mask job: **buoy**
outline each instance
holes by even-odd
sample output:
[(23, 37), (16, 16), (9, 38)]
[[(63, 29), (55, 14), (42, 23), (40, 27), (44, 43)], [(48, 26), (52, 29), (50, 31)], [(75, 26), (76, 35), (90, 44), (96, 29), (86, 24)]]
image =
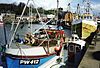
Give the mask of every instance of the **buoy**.
[(59, 45), (58, 47), (57, 45), (55, 48), (55, 51), (59, 51), (60, 49)]

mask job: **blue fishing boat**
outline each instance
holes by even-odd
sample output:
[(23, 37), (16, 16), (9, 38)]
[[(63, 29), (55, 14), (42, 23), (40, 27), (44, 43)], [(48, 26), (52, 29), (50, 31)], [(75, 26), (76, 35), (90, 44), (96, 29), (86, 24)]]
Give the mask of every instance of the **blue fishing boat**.
[[(18, 27), (20, 23), (21, 19), (23, 15), (27, 5), (29, 1), (29, 0), (28, 1), (24, 8), (21, 16), (19, 21), (18, 22), (14, 32), (11, 38), (11, 40), (5, 51), (6, 67), (9, 68), (49, 68), (54, 67), (58, 68), (62, 65), (64, 65), (63, 60), (63, 49), (64, 51), (63, 47), (63, 43), (65, 42), (64, 38), (65, 40), (64, 30), (59, 30), (55, 28), (56, 29), (52, 28), (54, 29), (51, 28), (53, 27), (45, 29), (46, 24), (49, 22), (49, 21), (43, 24), (40, 25), (42, 26), (40, 27), (39, 28), (34, 30), (33, 32), (32, 27), (32, 25), (30, 29), (31, 29), (29, 33), (29, 31), (24, 34), (20, 36), (20, 34), (16, 34)], [(41, 23), (44, 23), (42, 21), (41, 21)], [(65, 55), (67, 55), (66, 53)], [(67, 61), (67, 58), (66, 59)]]
[[(64, 32), (63, 30), (47, 29), (44, 30), (43, 28), (42, 31), (41, 29), (39, 34), (39, 32), (34, 34), (26, 34), (26, 36), (22, 39), (24, 40), (20, 39), (21, 37), (14, 40), (13, 41), (10, 47), (6, 49), (6, 60), (7, 68), (25, 68), (23, 67), (30, 68), (37, 68), (41, 67), (46, 68), (50, 67), (49, 68), (54, 65), (60, 62), (56, 60), (63, 60), (60, 58), (64, 57), (61, 55), (63, 50), (61, 49), (63, 49), (64, 37)], [(47, 32), (47, 36), (45, 32), (45, 30)], [(48, 36), (49, 38), (46, 37)], [(59, 61), (61, 62), (63, 61)]]

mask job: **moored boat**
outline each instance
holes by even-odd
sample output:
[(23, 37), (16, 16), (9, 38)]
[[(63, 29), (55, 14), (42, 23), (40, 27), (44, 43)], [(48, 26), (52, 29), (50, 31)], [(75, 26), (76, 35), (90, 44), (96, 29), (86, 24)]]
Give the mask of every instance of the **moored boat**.
[[(64, 65), (63, 58), (64, 54), (63, 56), (63, 44), (65, 40), (64, 41), (65, 36), (64, 34), (64, 30), (58, 30), (51, 27), (47, 29), (45, 29), (46, 24), (51, 21), (49, 21), (45, 23), (44, 23), (41, 21), (40, 20), (41, 24), (42, 22), (41, 27), (38, 28), (33, 30), (31, 25), (30, 30), (31, 31), (26, 30), (29, 32), (24, 32), (23, 35), (19, 35), (21, 34), (16, 31), (18, 31), (18, 27), (21, 21), (21, 19), (29, 2), (29, 0), (27, 2), (27, 3), (24, 8), (19, 21), (18, 22), (13, 34), (10, 41), (8, 46), (6, 48), (5, 52), (5, 56), (6, 62), (5, 60), (6, 66), (8, 68), (47, 68), (54, 67), (58, 68), (62, 65)], [(37, 9), (36, 9), (38, 14), (39, 14)], [(67, 55), (66, 53), (65, 55)], [(67, 61), (67, 58), (66, 59)]]
[[(43, 31), (43, 28), (41, 33), (43, 34), (32, 34), (31, 33), (31, 38), (33, 39), (30, 39), (29, 35), (26, 36), (28, 36), (27, 38), (23, 38), (23, 40), (21, 40), (21, 37), (14, 40), (13, 41), (10, 47), (6, 49), (6, 57), (7, 67), (10, 68), (16, 68), (14, 67), (19, 68), (17, 67), (25, 68), (23, 67), (29, 68), (27, 67), (32, 68), (38, 68), (42, 66), (45, 68), (48, 68), (48, 66), (50, 67), (58, 62), (56, 60), (60, 58), (62, 56), (60, 56), (63, 45), (64, 39), (64, 31), (62, 30), (56, 30), (52, 29), (48, 30), (50, 29), (45, 30), (45, 28)], [(48, 37), (47, 36), (45, 31), (47, 31)], [(47, 62), (49, 61), (51, 60), (51, 62)], [(44, 34), (44, 36), (41, 36), (43, 37), (40, 36), (43, 35)], [(41, 35), (39, 36), (36, 35)], [(49, 36), (49, 40), (48, 38)], [(53, 62), (55, 63), (52, 63)]]
[[(86, 9), (84, 13), (81, 14), (77, 13), (76, 17), (73, 21), (72, 23), (73, 27), (73, 30), (77, 33), (80, 38), (85, 39), (91, 35), (91, 33), (95, 32), (97, 29), (97, 23), (94, 18), (93, 13), (89, 10), (91, 10), (90, 6), (90, 2), (89, 1), (85, 1), (85, 9)], [(78, 11), (79, 9), (79, 4), (78, 6)]]
[(81, 59), (83, 56), (83, 54), (82, 56), (84, 49), (85, 51), (86, 43), (85, 41), (80, 39), (77, 34), (72, 34), (72, 36), (69, 40), (68, 43), (67, 47), (68, 45), (68, 62), (73, 64), (74, 63), (73, 67), (77, 68), (79, 63), (80, 63)]

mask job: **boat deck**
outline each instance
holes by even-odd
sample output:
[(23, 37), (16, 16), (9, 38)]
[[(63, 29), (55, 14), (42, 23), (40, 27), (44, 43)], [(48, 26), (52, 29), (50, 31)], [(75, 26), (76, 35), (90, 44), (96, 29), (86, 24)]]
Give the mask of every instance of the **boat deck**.
[[(100, 31), (97, 36), (96, 43), (96, 45), (90, 45), (85, 54), (81, 62), (80, 63), (80, 64), (78, 68), (100, 68), (100, 60), (97, 60), (93, 58), (93, 53), (97, 51), (100, 51)], [(94, 41), (93, 40), (93, 42), (94, 42)], [(99, 56), (99, 58), (100, 58), (100, 57)]]

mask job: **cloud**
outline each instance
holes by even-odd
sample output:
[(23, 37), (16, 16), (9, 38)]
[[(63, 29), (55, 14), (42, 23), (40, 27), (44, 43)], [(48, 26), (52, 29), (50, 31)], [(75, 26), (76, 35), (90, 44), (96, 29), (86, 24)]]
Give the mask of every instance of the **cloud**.
[[(57, 8), (57, 0), (33, 0), (35, 3), (35, 5), (33, 6), (38, 7), (43, 7), (45, 9), (50, 9)], [(72, 11), (76, 11), (77, 4), (80, 3), (81, 9), (83, 4), (82, 1), (84, 0), (59, 0), (59, 7), (65, 8), (63, 9), (66, 10), (67, 10), (68, 5), (67, 7), (68, 3), (71, 3), (71, 9)], [(99, 10), (100, 6), (100, 0), (90, 0), (92, 4), (91, 6), (96, 13), (98, 11), (99, 13), (100, 9)], [(16, 3), (23, 2), (25, 3), (29, 0), (0, 0), (0, 3), (9, 3), (18, 2)], [(33, 2), (29, 2), (31, 3)], [(31, 0), (30, 0), (30, 1), (31, 1)]]
[[(42, 7), (46, 9), (50, 9), (57, 8), (57, 0), (34, 0), (35, 5), (33, 6), (38, 7)], [(59, 0), (59, 7), (61, 7), (66, 8), (68, 3), (72, 2), (72, 0)], [(17, 3), (22, 2), (26, 3), (28, 1), (26, 0), (17, 0)]]
[(16, 1), (17, 0), (0, 0), (0, 3), (12, 3)]
[(96, 5), (91, 5), (92, 8), (98, 10), (100, 10), (99, 7), (100, 9), (100, 4), (94, 4)]

